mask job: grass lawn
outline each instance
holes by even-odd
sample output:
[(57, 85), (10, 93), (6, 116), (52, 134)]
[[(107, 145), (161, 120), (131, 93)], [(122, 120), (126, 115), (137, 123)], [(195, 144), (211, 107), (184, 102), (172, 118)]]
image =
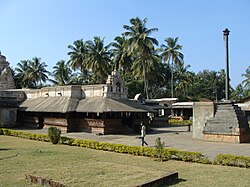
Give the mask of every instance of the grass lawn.
[(222, 166), (206, 165), (176, 161), (158, 162), (151, 158), (141, 157), (101, 151), (63, 145), (54, 145), (50, 143), (41, 142), (13, 137), (4, 136), (0, 136), (0, 186), (6, 187), (9, 186), (32, 186), (27, 183), (25, 179), (25, 174), (33, 174), (39, 176), (47, 177), (67, 185), (72, 186), (135, 186), (147, 181), (161, 176), (170, 171), (175, 171), (179, 172), (180, 181), (172, 186), (175, 186), (238, 186), (250, 186), (250, 169), (229, 167)]

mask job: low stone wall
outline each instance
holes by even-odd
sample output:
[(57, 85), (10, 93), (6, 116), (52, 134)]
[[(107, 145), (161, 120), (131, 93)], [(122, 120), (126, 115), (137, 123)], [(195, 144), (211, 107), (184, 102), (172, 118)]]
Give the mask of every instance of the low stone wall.
[(68, 132), (68, 126), (67, 119), (65, 118), (58, 118), (48, 117), (44, 117), (44, 128), (55, 127), (59, 128), (61, 131), (62, 132)]
[(162, 177), (152, 181), (150, 181), (146, 183), (136, 186), (137, 187), (156, 187), (165, 185), (169, 184), (178, 180), (178, 172), (172, 172), (174, 173), (169, 173), (166, 175)]
[(214, 107), (214, 103), (212, 102), (195, 102), (193, 106), (193, 138), (196, 139), (203, 139), (203, 131), (206, 123), (208, 119), (212, 118), (214, 115), (215, 110)]
[(220, 142), (237, 143), (246, 143), (250, 141), (250, 135), (233, 135), (217, 134), (204, 134), (203, 138), (205, 141)]

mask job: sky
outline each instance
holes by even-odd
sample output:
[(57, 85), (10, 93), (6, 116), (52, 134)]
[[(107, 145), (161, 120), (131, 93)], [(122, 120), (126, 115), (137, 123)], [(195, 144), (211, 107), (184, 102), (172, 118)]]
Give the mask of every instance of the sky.
[(229, 69), (231, 82), (231, 86), (235, 87), (243, 81), (242, 75), (250, 64), (250, 0), (138, 0), (0, 0), (0, 50), (10, 63), (11, 67), (15, 68), (16, 64), (22, 60), (32, 59), (34, 57), (40, 57), (48, 66), (48, 71), (53, 71), (53, 66), (60, 60), (69, 60), (68, 51), (69, 53), (68, 45), (73, 44), (74, 40), (82, 39), (85, 41), (92, 40), (94, 36), (99, 36), (104, 39), (106, 45), (114, 40), (115, 37), (120, 35), (124, 32), (123, 25), (130, 25), (129, 20), (136, 17), (148, 19), (146, 26), (148, 28), (158, 28), (158, 32), (154, 32), (151, 36), (157, 39), (160, 45), (165, 43), (165, 39), (169, 37), (179, 37), (179, 44), (183, 46), (184, 62), (192, 66), (188, 69), (197, 73), (205, 69), (218, 71), (226, 68), (225, 57), (225, 44), (223, 40), (223, 31), (226, 27), (230, 30), (229, 41)]

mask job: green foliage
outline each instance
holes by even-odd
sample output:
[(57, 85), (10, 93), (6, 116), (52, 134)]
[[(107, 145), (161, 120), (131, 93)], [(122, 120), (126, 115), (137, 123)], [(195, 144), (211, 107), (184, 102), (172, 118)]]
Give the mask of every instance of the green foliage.
[(242, 156), (238, 156), (227, 154), (220, 154), (215, 157), (214, 164), (228, 166), (242, 167), (249, 168), (250, 166), (250, 157)]
[(169, 119), (168, 122), (168, 124), (172, 124), (185, 125), (192, 125), (192, 120), (183, 120), (183, 121), (176, 119)]
[(48, 79), (49, 81), (49, 76), (48, 78), (49, 72), (46, 68), (47, 66), (45, 62), (42, 62), (41, 58), (35, 57), (31, 60), (23, 60), (18, 63), (17, 62), (17, 67), (15, 69), (16, 73), (14, 78), (15, 82), (15, 84), (18, 87), (38, 88), (42, 86), (42, 83), (45, 83)]
[(139, 80), (134, 80), (130, 82), (126, 85), (128, 88), (128, 98), (134, 98), (135, 95), (139, 93), (143, 93), (143, 82)]
[(155, 145), (156, 153), (160, 161), (164, 160), (162, 158), (162, 153), (164, 148), (164, 144), (166, 143), (162, 142), (161, 143), (161, 139), (162, 138), (158, 137), (155, 142)]
[(40, 141), (49, 142), (49, 139), (47, 135), (41, 134), (36, 134), (25, 132), (13, 130), (2, 128), (3, 135), (18, 137), (27, 139), (36, 140)]
[(243, 87), (243, 84), (239, 84), (235, 89), (232, 89), (230, 97), (235, 101), (239, 101), (246, 97), (250, 95), (250, 86), (249, 89)]
[(54, 127), (49, 127), (48, 130), (48, 135), (49, 139), (53, 144), (57, 144), (59, 142), (60, 138), (61, 132), (58, 128)]

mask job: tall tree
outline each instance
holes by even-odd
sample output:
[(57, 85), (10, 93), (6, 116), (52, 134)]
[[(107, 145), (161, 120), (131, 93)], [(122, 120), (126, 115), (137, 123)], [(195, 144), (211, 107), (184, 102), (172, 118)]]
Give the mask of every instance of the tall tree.
[(250, 90), (244, 89), (245, 88), (241, 85), (243, 84), (239, 84), (236, 88), (232, 90), (231, 95), (230, 97), (235, 101), (239, 101), (246, 97), (250, 95)]
[(246, 73), (242, 74), (243, 78), (244, 76), (245, 78), (242, 82), (245, 88), (249, 90), (250, 90), (250, 66), (248, 66), (247, 70), (246, 68)]
[(28, 72), (28, 76), (29, 78), (33, 83), (35, 87), (35, 88), (40, 87), (42, 87), (42, 83), (45, 83), (47, 79), (48, 80), (49, 80), (48, 76), (50, 73), (46, 69), (47, 66), (45, 62), (41, 62), (41, 58), (35, 57), (30, 61), (30, 66)]
[(113, 47), (111, 51), (113, 56), (113, 57), (112, 61), (114, 65), (113, 69), (117, 70), (118, 71), (122, 71), (123, 73), (124, 74), (129, 71), (132, 65), (132, 62), (131, 55), (129, 55), (129, 53), (127, 49), (127, 43), (128, 43), (124, 36), (117, 36), (114, 40), (116, 41), (111, 43), (112, 47)]
[[(127, 31), (123, 33), (124, 36), (128, 38), (128, 49), (130, 53), (134, 56), (135, 62), (136, 63), (141, 63), (140, 69), (142, 73), (140, 73), (144, 82), (144, 89), (146, 93), (147, 98), (149, 97), (148, 92), (148, 83), (146, 75), (146, 61), (149, 59), (153, 59), (154, 45), (158, 45), (158, 41), (156, 39), (149, 36), (153, 32), (159, 30), (156, 28), (148, 29), (146, 26), (147, 19), (146, 18), (142, 20), (137, 17), (138, 18), (134, 18), (130, 19), (130, 26), (128, 25), (124, 25), (123, 28)], [(138, 67), (137, 65), (133, 65), (134, 67)]]
[(93, 41), (87, 41), (86, 46), (88, 50), (88, 54), (86, 60), (87, 64), (87, 68), (92, 70), (93, 73), (96, 78), (96, 83), (104, 83), (106, 80), (108, 75), (111, 71), (110, 61), (111, 61), (109, 48), (111, 44), (110, 44), (106, 46), (104, 44), (104, 39), (102, 39), (99, 37), (94, 37)]
[(174, 64), (183, 63), (184, 56), (180, 51), (182, 50), (182, 46), (177, 43), (178, 41), (178, 37), (174, 38), (170, 37), (166, 39), (165, 38), (165, 43), (166, 41), (167, 45), (161, 45), (161, 46), (163, 49), (162, 55), (164, 62), (168, 62), (169, 63), (171, 59), (171, 70), (172, 68), (171, 75), (171, 93), (172, 99), (174, 96), (173, 79), (173, 74)]
[(68, 52), (68, 54), (70, 57), (69, 63), (73, 70), (80, 69), (82, 71), (86, 69), (86, 63), (85, 59), (88, 52), (85, 41), (84, 43), (82, 38), (73, 42), (73, 45), (68, 45), (68, 48), (72, 51)]
[(44, 84), (47, 80), (49, 80), (48, 75), (49, 75), (49, 71), (46, 70), (47, 64), (46, 66), (45, 62), (41, 62), (41, 58), (34, 57), (32, 60), (23, 60), (18, 63), (16, 68), (15, 69), (16, 73), (17, 72), (16, 76), (18, 80), (22, 82), (21, 86), (23, 87), (34, 88), (41, 87), (43, 82)]
[(63, 86), (61, 85), (66, 85), (70, 82), (72, 71), (69, 66), (70, 65), (63, 60), (60, 60), (60, 62), (59, 60), (53, 68), (54, 69), (53, 74), (53, 75), (55, 79), (55, 83), (58, 85)]
[(30, 69), (29, 64), (30, 66), (30, 60), (21, 60), (18, 64), (17, 62), (17, 67), (15, 69), (16, 74), (14, 78), (14, 80), (16, 80), (17, 81), (16, 86), (17, 84), (17, 83), (22, 87), (28, 88), (29, 87), (33, 87), (28, 75), (29, 69)]
[(189, 87), (192, 83), (192, 77), (193, 79), (192, 73), (188, 71), (188, 69), (190, 66), (191, 65), (184, 66), (184, 63), (178, 63), (176, 67), (175, 75), (176, 79), (176, 90), (180, 92), (178, 93), (181, 93), (183, 97), (186, 97), (187, 91)]

